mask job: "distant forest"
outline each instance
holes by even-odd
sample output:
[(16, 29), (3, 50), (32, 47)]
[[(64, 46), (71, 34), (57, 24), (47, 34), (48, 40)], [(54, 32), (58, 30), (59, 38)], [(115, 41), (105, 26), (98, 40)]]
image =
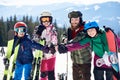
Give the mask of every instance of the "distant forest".
[[(31, 38), (34, 30), (34, 27), (39, 25), (40, 24), (39, 19), (37, 16), (36, 21), (33, 21), (33, 20), (32, 16), (22, 16), (24, 17), (20, 20), (17, 19), (16, 15), (12, 16), (11, 16), (5, 20), (4, 19), (3, 17), (0, 17), (0, 46), (7, 46), (7, 44), (8, 40), (9, 40), (13, 39), (14, 35), (14, 24), (19, 21), (21, 21), (25, 22), (28, 26), (28, 33), (30, 36)], [(61, 40), (61, 35), (66, 32), (66, 27), (63, 23), (63, 28), (58, 27), (56, 19), (53, 23), (56, 28), (58, 35), (58, 42), (62, 41)]]

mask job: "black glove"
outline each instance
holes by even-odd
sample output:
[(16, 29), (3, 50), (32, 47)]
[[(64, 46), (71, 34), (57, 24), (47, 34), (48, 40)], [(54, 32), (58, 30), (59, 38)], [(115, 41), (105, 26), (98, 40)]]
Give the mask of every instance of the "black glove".
[(60, 44), (59, 43), (58, 48), (59, 53), (66, 53), (68, 50), (66, 46), (62, 44)]
[(40, 37), (42, 33), (45, 28), (45, 26), (41, 25), (38, 27), (38, 29), (36, 33), (36, 35), (37, 33)]
[(49, 48), (47, 45), (45, 46), (44, 47), (42, 50), (44, 53), (48, 53), (50, 49)]
[(4, 58), (3, 61), (4, 65), (10, 64), (9, 63), (9, 62), (8, 58)]
[(51, 45), (49, 48), (52, 54), (55, 54), (56, 51), (54, 45)]

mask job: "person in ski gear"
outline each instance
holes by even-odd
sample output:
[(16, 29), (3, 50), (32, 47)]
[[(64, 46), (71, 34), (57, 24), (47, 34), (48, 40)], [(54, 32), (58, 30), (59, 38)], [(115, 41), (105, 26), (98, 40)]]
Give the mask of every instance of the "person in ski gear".
[[(27, 30), (28, 26), (23, 22), (17, 22), (14, 26), (14, 30), (15, 34), (14, 36), (13, 43), (11, 43), (9, 44), (13, 44), (13, 46), (9, 46), (8, 45), (8, 50), (6, 55), (4, 59), (4, 61), (5, 65), (8, 60), (10, 61), (10, 58), (13, 54), (15, 59), (16, 56), (16, 59), (14, 60), (15, 64), (15, 69), (14, 80), (21, 80), (23, 72), (24, 70), (24, 80), (29, 80), (30, 78), (30, 74), (32, 67), (33, 55), (32, 50), (33, 48), (41, 50), (44, 52), (49, 52), (49, 48), (45, 46), (43, 46), (37, 43), (36, 42), (29, 39), (26, 34), (27, 34)], [(18, 46), (19, 44), (19, 47), (17, 51), (16, 50), (16, 46)], [(12, 48), (10, 49), (9, 49), (10, 47)], [(7, 42), (9, 43), (9, 41)], [(15, 55), (16, 54), (18, 55)]]
[(54, 73), (55, 65), (55, 61), (56, 57), (54, 53), (55, 53), (55, 49), (54, 46), (57, 45), (58, 41), (57, 43), (57, 35), (56, 30), (52, 23), (53, 19), (53, 18), (50, 12), (46, 11), (45, 11), (41, 13), (40, 18), (40, 23), (41, 23), (39, 27), (38, 26), (38, 31), (35, 33), (37, 34), (41, 37), (40, 38), (45, 40), (45, 46), (46, 44), (49, 48), (50, 46), (50, 52), (45, 54), (44, 54), (42, 59), (40, 68), (41, 74), (41, 79), (39, 80), (55, 80), (55, 71)]
[[(79, 48), (79, 44), (78, 46), (75, 46), (79, 49), (73, 51), (71, 51), (71, 57), (73, 64), (72, 68), (73, 70), (73, 80), (90, 80), (91, 72), (90, 74), (91, 68), (91, 52), (89, 46), (84, 47), (80, 48)], [(67, 35), (68, 41), (69, 42), (73, 39), (78, 35), (80, 35), (81, 40), (85, 35), (84, 32), (84, 25), (85, 23), (82, 19), (82, 13), (79, 11), (73, 11), (68, 14), (69, 21), (71, 25), (69, 29), (68, 27)], [(58, 51), (61, 53), (68, 50), (68, 49), (61, 45), (58, 45)], [(77, 40), (76, 41), (77, 43)]]
[[(82, 45), (86, 43), (86, 42), (90, 42), (91, 47), (95, 54), (94, 57), (94, 72), (93, 70), (94, 75), (94, 79), (97, 80), (105, 80), (104, 77), (104, 71), (106, 72), (105, 77), (106, 75), (106, 80), (113, 80), (112, 76), (113, 74), (112, 69), (110, 65), (110, 62), (106, 59), (107, 57), (106, 53), (107, 54), (109, 52), (108, 45), (106, 37), (105, 31), (100, 30), (98, 25), (97, 22), (93, 22), (95, 21), (91, 22), (90, 22), (86, 24), (84, 29), (87, 33), (88, 36), (82, 40), (80, 40), (80, 44), (82, 44)], [(101, 59), (102, 57), (103, 59), (103, 60)]]

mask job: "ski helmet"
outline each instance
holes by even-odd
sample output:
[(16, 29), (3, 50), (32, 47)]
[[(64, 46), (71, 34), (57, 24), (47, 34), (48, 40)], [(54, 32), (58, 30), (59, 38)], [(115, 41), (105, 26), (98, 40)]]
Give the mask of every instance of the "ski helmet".
[(18, 33), (19, 32), (25, 32), (26, 34), (27, 30), (27, 25), (23, 22), (17, 22), (14, 26), (14, 31)]
[(46, 22), (49, 21), (51, 25), (52, 21), (52, 17), (50, 12), (45, 11), (41, 13), (40, 21), (42, 25), (42, 22)]
[(89, 22), (85, 24), (84, 29), (86, 31), (91, 28), (94, 28), (99, 29), (99, 27), (96, 21), (92, 21), (94, 22)]

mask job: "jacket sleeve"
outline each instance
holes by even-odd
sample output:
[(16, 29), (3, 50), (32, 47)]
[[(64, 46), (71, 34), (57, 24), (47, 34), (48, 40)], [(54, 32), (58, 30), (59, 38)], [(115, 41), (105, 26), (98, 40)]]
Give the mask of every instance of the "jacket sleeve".
[(81, 49), (89, 46), (91, 44), (87, 43), (83, 45), (80, 45), (79, 42), (74, 42), (76, 43), (65, 44), (67, 45), (62, 44), (58, 46), (58, 49), (59, 53), (66, 53), (68, 51), (73, 51)]
[(44, 46), (32, 40), (31, 43), (31, 48), (34, 48), (39, 50), (43, 50), (44, 48)]
[(89, 46), (91, 44), (87, 43), (83, 45), (80, 45), (79, 42), (75, 42), (77, 43), (67, 44), (66, 46), (68, 50), (69, 51), (73, 51), (81, 49)]
[(91, 41), (92, 40), (88, 37), (85, 37), (79, 41), (80, 46), (81, 45), (85, 45), (86, 43), (90, 43)]

